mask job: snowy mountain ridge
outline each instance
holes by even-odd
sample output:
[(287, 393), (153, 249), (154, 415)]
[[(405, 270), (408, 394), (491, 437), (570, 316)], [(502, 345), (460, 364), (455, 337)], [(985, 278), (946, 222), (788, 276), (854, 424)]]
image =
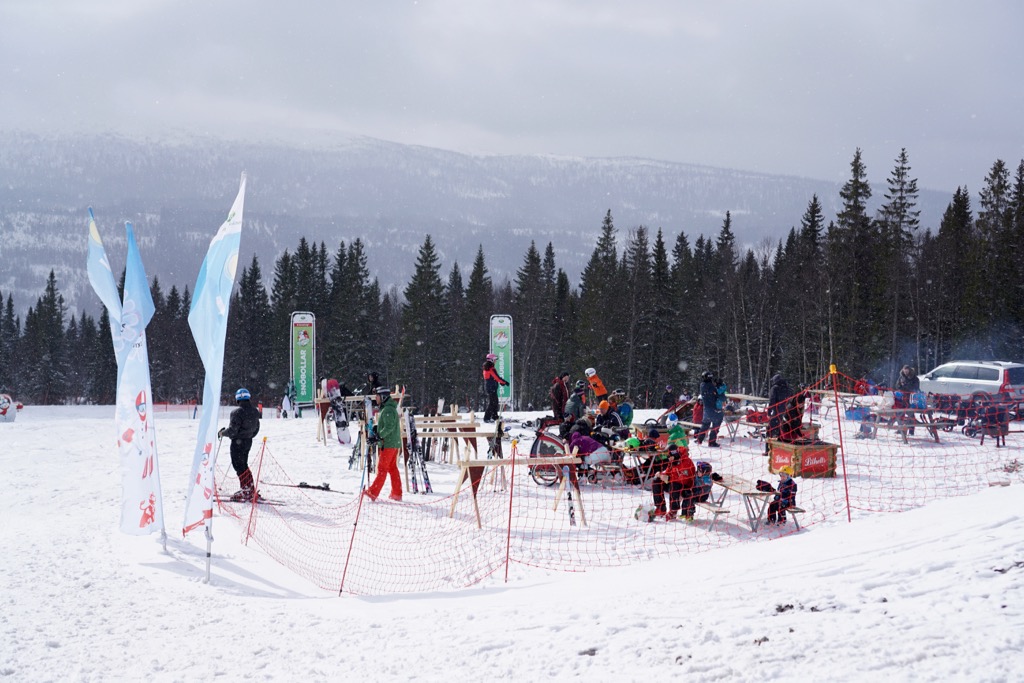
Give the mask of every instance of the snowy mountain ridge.
[[(728, 210), (740, 245), (779, 241), (798, 223), (812, 196), (817, 194), (829, 221), (838, 209), (840, 183), (637, 158), (473, 155), (354, 136), (336, 139), (322, 146), (240, 142), (197, 137), (158, 142), (105, 135), (53, 138), (4, 131), (0, 135), (0, 293), (13, 293), (20, 313), (40, 295), (51, 267), (70, 307), (98, 310), (98, 302), (89, 291), (85, 271), (86, 207), (93, 206), (113, 264), (123, 263), (125, 221), (133, 221), (148, 274), (165, 285), (192, 286), (206, 246), (230, 205), (243, 169), (249, 177), (240, 263), (247, 265), (256, 253), (266, 277), (284, 249), (294, 250), (301, 236), (334, 252), (340, 241), (361, 237), (367, 246), (370, 268), (384, 287), (403, 287), (412, 271), (416, 253), (426, 234), (432, 234), (447, 273), (455, 261), (467, 273), (480, 243), (495, 281), (514, 276), (532, 239), (541, 250), (551, 241), (559, 264), (575, 283), (586, 261), (606, 211), (611, 210), (622, 243), (630, 230), (642, 224), (653, 233), (660, 227), (670, 248), (682, 230), (692, 243), (699, 235), (716, 236)], [(950, 198), (939, 192), (920, 192), (921, 226), (935, 228)], [(875, 182), (884, 182), (888, 169), (873, 169)], [(885, 187), (877, 186), (875, 198), (880, 204)]]

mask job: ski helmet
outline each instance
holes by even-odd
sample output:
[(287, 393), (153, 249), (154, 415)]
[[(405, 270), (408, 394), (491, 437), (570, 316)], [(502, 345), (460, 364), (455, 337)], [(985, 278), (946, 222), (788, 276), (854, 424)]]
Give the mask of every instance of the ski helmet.
[(235, 401), (247, 400), (251, 400), (251, 395), (248, 389), (244, 388), (239, 388), (235, 394)]
[(492, 361), (497, 360), (497, 356), (496, 355), (492, 353), (488, 353), (485, 357), (487, 361), (488, 360)]
[(375, 393), (380, 396), (385, 397), (390, 397), (391, 393), (389, 388), (386, 386), (380, 386), (375, 389)]
[(706, 370), (702, 375), (702, 379), (706, 381), (711, 381), (714, 377), (713, 373), (710, 370)]
[(666, 420), (667, 426), (671, 427), (678, 423), (679, 419), (677, 413), (672, 412), (667, 415)]
[(587, 385), (587, 383), (583, 380), (578, 380), (576, 383), (575, 388), (578, 389), (585, 389)]

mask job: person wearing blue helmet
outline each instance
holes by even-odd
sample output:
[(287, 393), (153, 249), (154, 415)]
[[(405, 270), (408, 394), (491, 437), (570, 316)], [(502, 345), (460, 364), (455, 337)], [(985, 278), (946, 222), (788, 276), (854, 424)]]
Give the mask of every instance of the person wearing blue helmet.
[(250, 392), (245, 388), (239, 388), (235, 394), (237, 406), (230, 414), (229, 427), (219, 429), (218, 436), (231, 438), (230, 451), (232, 465), (239, 479), (240, 490), (231, 496), (232, 500), (243, 501), (252, 501), (257, 494), (248, 461), (253, 439), (258, 434), (260, 427), (260, 416), (256, 407), (252, 405)]

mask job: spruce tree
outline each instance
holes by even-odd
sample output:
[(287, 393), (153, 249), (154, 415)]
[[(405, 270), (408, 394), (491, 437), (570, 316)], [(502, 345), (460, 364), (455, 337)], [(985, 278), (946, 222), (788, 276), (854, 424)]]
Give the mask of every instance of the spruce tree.
[(621, 299), (612, 310), (617, 312), (622, 321), (622, 343), (618, 353), (607, 359), (607, 362), (618, 361), (618, 368), (608, 368), (607, 381), (611, 381), (615, 388), (624, 388), (628, 395), (658, 395), (655, 361), (651, 339), (655, 332), (656, 313), (655, 302), (652, 298), (652, 268), (647, 229), (641, 225), (630, 232), (623, 250), (620, 284)]
[(269, 332), (272, 316), (269, 298), (265, 288), (257, 256), (254, 254), (250, 265), (243, 269), (230, 309), (226, 343), (227, 353), (224, 376), (224, 386), (229, 390), (239, 387), (248, 388), (254, 400), (264, 401), (269, 405), (276, 397), (276, 392), (271, 392), (268, 383), (268, 371), (272, 351)]
[(443, 286), (440, 276), (440, 261), (431, 238), (428, 234), (418, 252), (414, 273), (404, 292), (405, 303), (402, 307), (402, 322), (396, 360), (396, 377), (392, 377), (392, 383), (398, 382), (408, 384), (417, 400), (429, 403), (443, 396), (441, 375), (445, 370), (443, 366), (444, 353), (440, 320), (443, 302)]
[(277, 389), (279, 395), (283, 396), (286, 385), (290, 377), (289, 359), (290, 337), (290, 322), (291, 314), (300, 309), (297, 266), (289, 252), (285, 250), (277, 260), (270, 295), (272, 315), (268, 338), (271, 346), (268, 382)]
[(1011, 302), (1013, 295), (1017, 266), (1013, 257), (1014, 235), (1013, 223), (1014, 213), (1008, 167), (1002, 160), (997, 160), (992, 167), (979, 194), (979, 205), (977, 219), (977, 230), (982, 248), (981, 259), (985, 276), (982, 299), (977, 302), (984, 314), (983, 321), (984, 338), (981, 353), (989, 357), (998, 358), (1013, 357), (1018, 352), (1019, 335), (1009, 330), (1014, 327), (1011, 316), (1015, 307)]
[(598, 366), (609, 363), (621, 341), (619, 319), (614, 313), (615, 279), (619, 268), (616, 241), (616, 231), (610, 209), (604, 218), (596, 245), (580, 278), (580, 301), (577, 357), (574, 365), (584, 368), (593, 367), (607, 379), (620, 380), (618, 375), (609, 376), (606, 370)]
[(110, 318), (105, 305), (101, 311), (90, 357), (88, 370), (90, 393), (89, 398), (94, 403), (102, 405), (112, 405), (116, 403), (117, 378), (117, 363), (110, 332)]
[(516, 405), (526, 408), (532, 406), (537, 409), (544, 404), (547, 391), (546, 376), (540, 372), (545, 367), (546, 346), (549, 321), (549, 298), (540, 254), (532, 240), (522, 263), (516, 274), (512, 316), (514, 327), (514, 364), (516, 372), (515, 383), (516, 394), (513, 398)]
[(0, 391), (7, 393), (17, 393), (17, 370), (20, 365), (18, 350), (21, 333), (20, 317), (15, 316), (12, 295), (8, 294), (6, 303), (0, 321)]
[(50, 270), (44, 294), (37, 301), (36, 307), (26, 315), (25, 334), (21, 346), (27, 374), (27, 390), (32, 401), (44, 404), (56, 404), (64, 401), (68, 390), (67, 382), (69, 365), (67, 355), (64, 320), (65, 310), (64, 298), (58, 291), (54, 271)]
[[(905, 149), (901, 149), (894, 168), (888, 180), (888, 189), (885, 195), (886, 201), (879, 210), (878, 223), (880, 230), (880, 251), (876, 258), (883, 263), (879, 275), (886, 286), (889, 303), (887, 312), (889, 332), (889, 376), (896, 377), (897, 371), (896, 366), (903, 354), (899, 344), (905, 334), (920, 339), (919, 317), (911, 328), (902, 323), (908, 318), (913, 318), (920, 294), (913, 271), (911, 251), (915, 243), (920, 211), (916, 208), (918, 195), (916, 178), (911, 178), (908, 156)], [(920, 347), (915, 343), (913, 359), (915, 366), (920, 366)]]

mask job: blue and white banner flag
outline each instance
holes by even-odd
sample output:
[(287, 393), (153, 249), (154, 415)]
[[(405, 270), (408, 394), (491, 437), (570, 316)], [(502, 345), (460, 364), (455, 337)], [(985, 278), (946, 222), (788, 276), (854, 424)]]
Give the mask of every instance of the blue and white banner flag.
[(120, 332), (121, 328), (121, 302), (116, 283), (105, 249), (96, 224), (93, 209), (89, 207), (89, 232), (87, 266), (88, 278), (94, 290), (108, 311), (112, 339), (117, 360), (119, 377), (124, 347)]
[(109, 312), (112, 337), (118, 368), (115, 420), (122, 475), (122, 493), (120, 527), (125, 534), (143, 534), (164, 529), (162, 499), (156, 445), (155, 428), (150, 407), (151, 396), (150, 375), (145, 329), (154, 314), (153, 301), (131, 223), (125, 223), (128, 248), (123, 305), (120, 299), (112, 272), (90, 208), (88, 267), (89, 280)]
[(211, 242), (198, 276), (188, 319), (205, 371), (202, 411), (190, 479), (182, 534), (209, 523), (212, 518), (218, 415), (222, 382), (224, 350), (230, 300), (237, 267), (246, 180), (243, 172), (239, 190), (230, 212)]

